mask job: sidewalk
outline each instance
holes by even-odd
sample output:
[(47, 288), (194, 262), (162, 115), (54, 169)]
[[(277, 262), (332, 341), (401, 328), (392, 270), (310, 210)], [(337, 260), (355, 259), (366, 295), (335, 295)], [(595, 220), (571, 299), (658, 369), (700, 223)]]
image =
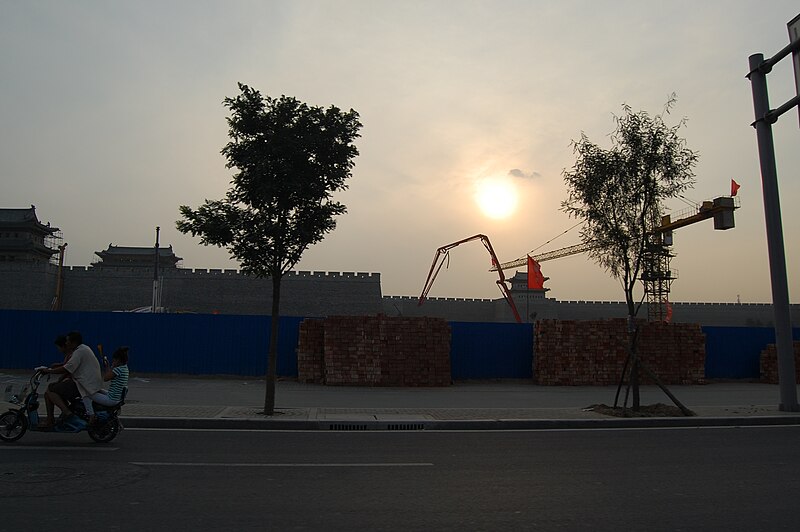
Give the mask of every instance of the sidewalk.
[[(276, 390), (276, 408), (273, 416), (263, 416), (265, 380), (228, 377), (207, 378), (179, 377), (134, 377), (130, 381), (128, 398), (121, 414), (126, 427), (303, 430), (401, 430), (575, 428), (606, 428), (617, 427), (800, 424), (800, 413), (778, 411), (779, 387), (770, 384), (729, 382), (692, 386), (669, 386), (670, 391), (686, 406), (698, 415), (693, 417), (618, 418), (588, 411), (586, 407), (596, 404), (613, 405), (617, 387), (565, 387), (539, 386), (526, 381), (470, 382), (439, 388), (376, 388), (311, 385), (289, 380), (278, 380)], [(642, 386), (640, 404), (673, 403), (656, 386)], [(11, 384), (16, 394), (27, 382), (27, 374), (0, 373), (0, 391)], [(0, 405), (3, 410), (9, 406), (5, 403)]]

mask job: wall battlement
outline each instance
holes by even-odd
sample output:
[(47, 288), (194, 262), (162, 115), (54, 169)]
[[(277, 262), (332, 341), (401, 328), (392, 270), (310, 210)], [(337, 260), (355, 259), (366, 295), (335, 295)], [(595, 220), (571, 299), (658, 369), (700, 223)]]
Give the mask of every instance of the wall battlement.
[[(169, 310), (200, 313), (243, 314), (270, 315), (272, 306), (272, 283), (270, 278), (258, 278), (233, 269), (167, 269), (161, 270), (161, 305)], [(289, 273), (283, 278), (281, 296), (281, 314), (294, 316), (361, 315), (374, 315), (381, 312), (381, 298), (380, 275), (376, 273), (348, 272), (301, 271)], [(80, 311), (109, 311), (130, 310), (152, 305), (153, 271), (149, 268), (134, 267), (106, 268), (91, 266), (72, 266), (63, 268), (62, 309)], [(52, 264), (0, 264), (0, 309), (49, 310), (55, 297), (58, 268)]]
[[(316, 271), (289, 271), (284, 276), (283, 280), (298, 279), (331, 280), (350, 280), (359, 279), (375, 281), (380, 279), (380, 273), (368, 272), (338, 272)], [(92, 266), (65, 266), (63, 271), (78, 274), (99, 275), (134, 274), (152, 277), (152, 269), (137, 267), (126, 267), (100, 268)], [(164, 269), (160, 272), (164, 277), (187, 276), (235, 276), (253, 280), (253, 276), (234, 269), (201, 269), (177, 268), (175, 269)], [(17, 271), (30, 271), (30, 267), (21, 267), (15, 264), (10, 269)], [(51, 273), (57, 273), (57, 266), (43, 264), (42, 266), (47, 266)]]
[[(430, 297), (426, 297), (425, 302), (455, 301), (478, 302), (491, 302), (495, 300), (490, 299), (468, 298), (452, 298)], [(415, 296), (384, 296), (384, 300), (403, 301), (412, 301), (416, 303), (419, 301), (419, 297)]]
[[(463, 322), (514, 322), (512, 313), (505, 299), (427, 298), (421, 307), (416, 296), (381, 296), (381, 274), (361, 272), (292, 271), (286, 274), (282, 285), (281, 314), (289, 316), (317, 317), (385, 314), (390, 317), (434, 317)], [(177, 269), (163, 269), (162, 306), (177, 311), (205, 313), (270, 315), (272, 302), (271, 279), (252, 277), (234, 269)], [(63, 269), (63, 310), (90, 311), (129, 310), (152, 305), (153, 271), (148, 268), (102, 268), (91, 266), (70, 266)], [(54, 299), (59, 268), (51, 263), (0, 263), (0, 309), (50, 310)], [(766, 303), (673, 302), (673, 323), (697, 323), (706, 326), (772, 327), (774, 322), (773, 306)], [(622, 318), (627, 315), (626, 303), (611, 301), (566, 301), (532, 296), (526, 290), (511, 292), (522, 320), (531, 323), (544, 319), (583, 320)], [(800, 305), (792, 305), (792, 325), (800, 327)]]

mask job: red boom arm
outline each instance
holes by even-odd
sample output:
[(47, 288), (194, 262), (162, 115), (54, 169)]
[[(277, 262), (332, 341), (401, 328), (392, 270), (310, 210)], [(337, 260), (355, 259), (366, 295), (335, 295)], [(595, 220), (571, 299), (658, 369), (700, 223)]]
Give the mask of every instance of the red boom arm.
[[(487, 236), (482, 234), (478, 234), (438, 248), (435, 255), (424, 287), (418, 302), (418, 307), (423, 304), (445, 260), (449, 258), (449, 251), (461, 244), (480, 239), (480, 240), (491, 256), (492, 264), (495, 268), (499, 263), (497, 257)], [(522, 321), (506, 284), (505, 276), (502, 269), (497, 269), (499, 278), (496, 282), (512, 311), (515, 318), (518, 323)]]

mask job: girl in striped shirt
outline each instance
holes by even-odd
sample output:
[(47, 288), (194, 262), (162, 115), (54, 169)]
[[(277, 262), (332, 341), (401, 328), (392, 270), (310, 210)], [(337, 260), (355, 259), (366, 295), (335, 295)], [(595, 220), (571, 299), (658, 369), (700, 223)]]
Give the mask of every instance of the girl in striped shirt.
[(104, 406), (114, 406), (122, 400), (122, 394), (128, 383), (129, 372), (127, 364), (129, 347), (120, 347), (112, 354), (112, 362), (110, 366), (107, 357), (103, 359), (104, 366), (103, 381), (111, 381), (108, 390), (102, 390), (90, 396), (93, 401)]

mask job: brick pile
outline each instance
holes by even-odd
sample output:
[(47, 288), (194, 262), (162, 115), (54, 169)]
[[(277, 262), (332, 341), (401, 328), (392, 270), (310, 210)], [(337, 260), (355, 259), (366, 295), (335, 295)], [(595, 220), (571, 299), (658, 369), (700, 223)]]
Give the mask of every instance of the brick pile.
[(300, 323), (299, 330), (299, 336), (297, 353), (298, 371), (298, 382), (320, 384), (324, 384), (324, 321), (320, 319), (305, 319)]
[[(591, 321), (561, 320), (541, 320), (536, 323), (533, 362), (533, 373), (535, 381), (542, 385), (612, 385), (618, 383), (628, 354), (629, 342), (627, 319)], [(705, 350), (705, 339), (699, 324), (677, 324), (649, 323), (641, 321), (639, 325), (638, 356), (659, 378), (664, 384), (697, 384), (704, 382)], [(646, 384), (653, 382), (643, 374), (639, 382)]]
[[(766, 383), (779, 384), (777, 353), (776, 344), (768, 344), (766, 348), (760, 353), (760, 369), (761, 381)], [(800, 342), (795, 341), (793, 344), (795, 363), (795, 382), (800, 382)]]
[[(450, 353), (450, 328), (445, 320), (437, 318), (396, 318), (380, 316), (331, 316), (323, 320), (305, 320), (301, 326), (298, 350), (298, 374), (301, 381), (338, 385), (377, 386), (448, 386), (451, 382)], [(318, 323), (303, 326), (310, 321)]]

